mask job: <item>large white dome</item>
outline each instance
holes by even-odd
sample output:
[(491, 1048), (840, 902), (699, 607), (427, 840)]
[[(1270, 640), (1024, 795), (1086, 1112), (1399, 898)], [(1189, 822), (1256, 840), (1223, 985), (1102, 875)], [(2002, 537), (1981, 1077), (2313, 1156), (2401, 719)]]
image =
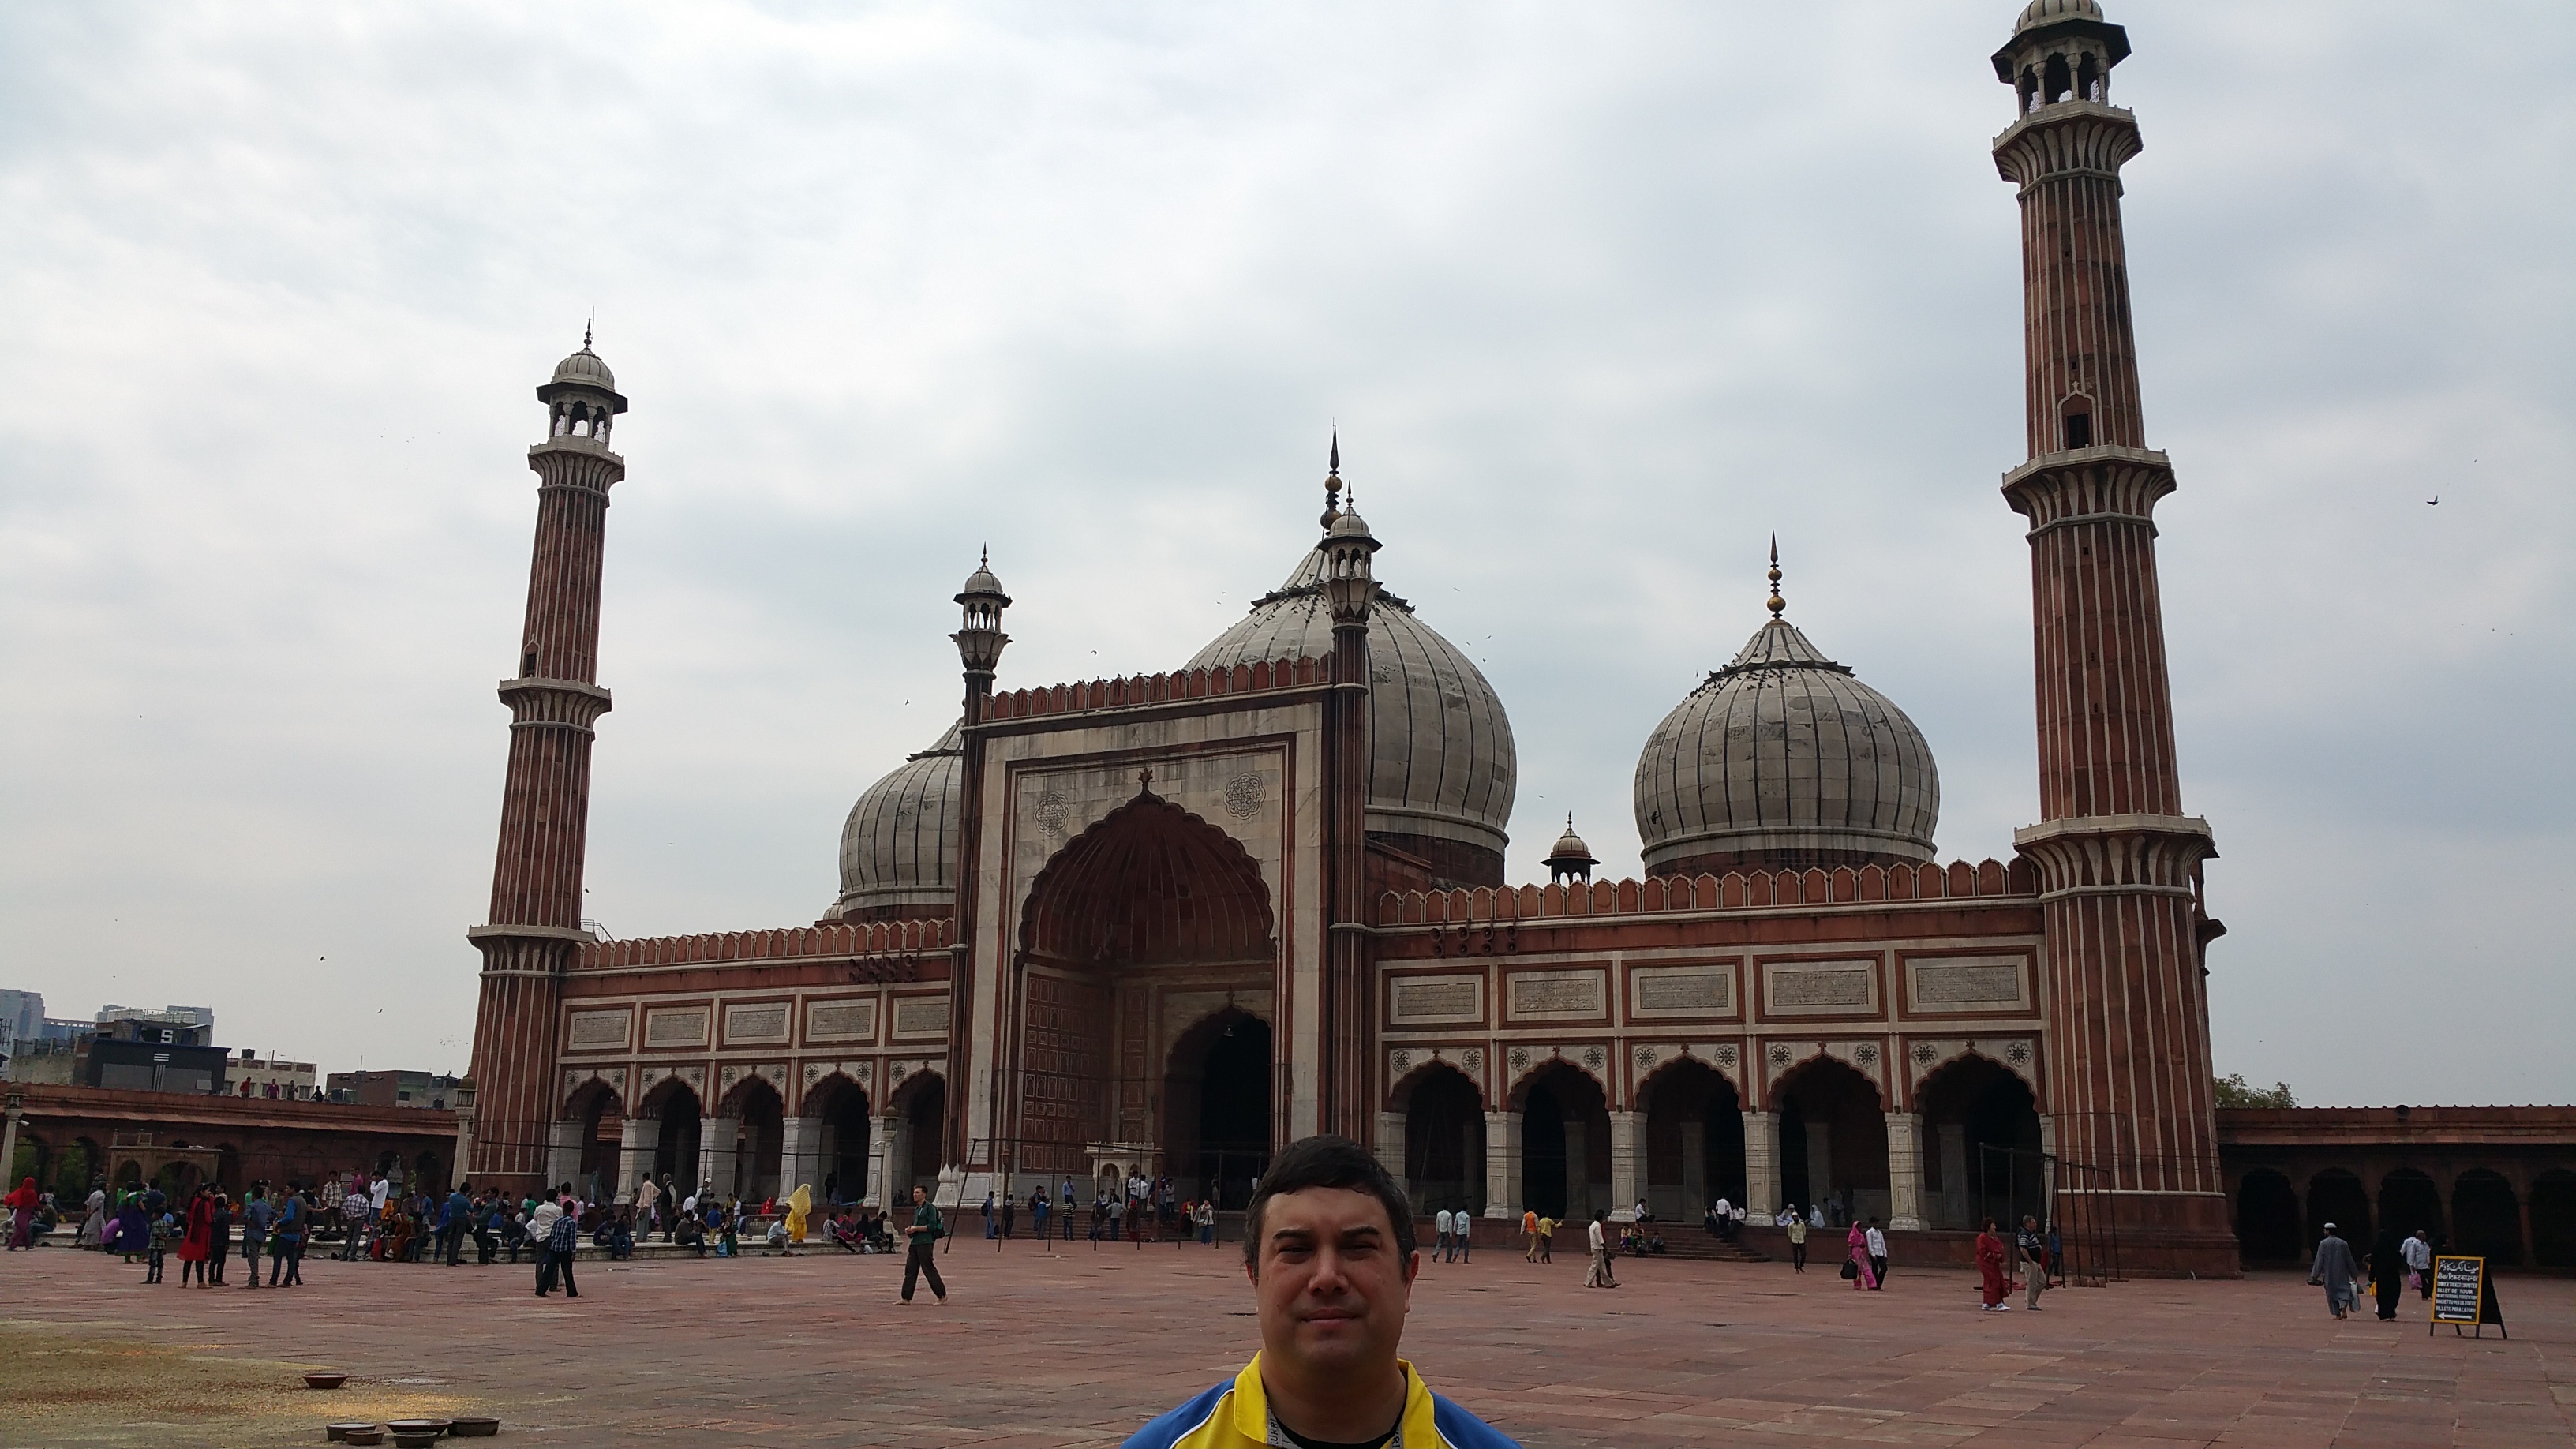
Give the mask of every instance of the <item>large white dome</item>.
[(960, 725), (952, 725), (939, 741), (869, 787), (857, 800), (845, 823), (840, 852), (841, 891), (829, 918), (872, 919), (934, 914), (953, 908), (955, 892), (954, 859), (960, 829), (962, 738)]
[[(1371, 770), (1366, 829), (1430, 860), (1438, 877), (1466, 884), (1500, 884), (1516, 783), (1516, 753), (1507, 717), (1491, 686), (1465, 655), (1417, 617), (1409, 603), (1379, 587), (1369, 626)], [(1279, 589), (1255, 602), (1248, 615), (1194, 655), (1188, 667), (1217, 668), (1268, 660), (1320, 657), (1332, 650), (1332, 618), (1321, 585), (1325, 558), (1320, 547), (1309, 552)]]
[(1656, 727), (1640, 757), (1634, 780), (1634, 807), (1648, 872), (1721, 870), (1733, 865), (1807, 866), (1877, 859), (1932, 860), (1939, 803), (1938, 771), (1922, 734), (1895, 704), (1822, 654), (1795, 627), (1776, 617), (1763, 625), (1729, 665), (1715, 672)]

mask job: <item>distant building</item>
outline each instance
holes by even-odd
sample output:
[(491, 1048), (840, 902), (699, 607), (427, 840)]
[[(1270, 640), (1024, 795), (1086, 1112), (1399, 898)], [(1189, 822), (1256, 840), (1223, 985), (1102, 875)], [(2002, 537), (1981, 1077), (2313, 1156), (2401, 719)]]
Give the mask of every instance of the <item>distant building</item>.
[(16, 1058), (21, 1052), (21, 1042), (32, 1044), (42, 1039), (44, 1019), (41, 993), (0, 989), (0, 1079), (11, 1076), (7, 1060)]
[(215, 1023), (213, 1008), (202, 1006), (170, 1005), (156, 1009), (109, 1004), (101, 1007), (94, 1018), (95, 1024), (102, 1028), (114, 1021), (127, 1020), (162, 1026), (194, 1026), (204, 1028), (210, 1041)]
[(392, 1106), (450, 1110), (471, 1104), (472, 1087), (456, 1076), (409, 1070), (360, 1071), (328, 1074), (324, 1084), (329, 1101), (374, 1106)]
[(312, 1063), (259, 1058), (251, 1049), (243, 1048), (230, 1064), (230, 1095), (285, 1100), (314, 1100), (318, 1098), (316, 1066)]
[(212, 1026), (162, 1020), (168, 1013), (141, 1013), (102, 1021), (91, 1038), (77, 1048), (72, 1080), (79, 1085), (125, 1090), (200, 1094), (225, 1092), (229, 1052), (210, 1043)]

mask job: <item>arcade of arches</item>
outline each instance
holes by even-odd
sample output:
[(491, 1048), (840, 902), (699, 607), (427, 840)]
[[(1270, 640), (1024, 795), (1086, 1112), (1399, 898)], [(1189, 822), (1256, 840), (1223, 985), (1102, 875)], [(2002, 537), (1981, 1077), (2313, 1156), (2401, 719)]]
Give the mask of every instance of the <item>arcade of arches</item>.
[(614, 1090), (599, 1080), (585, 1084), (566, 1105), (550, 1163), (552, 1181), (569, 1182), (591, 1200), (610, 1201), (629, 1195), (645, 1174), (685, 1192), (701, 1186), (756, 1202), (806, 1183), (839, 1200), (879, 1200), (890, 1184), (899, 1199), (913, 1186), (935, 1184), (945, 1091), (941, 1075), (925, 1070), (900, 1084), (887, 1115), (876, 1115), (864, 1088), (837, 1073), (807, 1087), (800, 1112), (788, 1113), (778, 1089), (763, 1077), (746, 1077), (727, 1095), (720, 1114), (705, 1114), (698, 1093), (683, 1079), (667, 1077), (646, 1094), (636, 1115), (623, 1116)]
[(1539, 1064), (1522, 1079), (1502, 1111), (1488, 1111), (1471, 1077), (1444, 1059), (1424, 1063), (1398, 1081), (1378, 1119), (1378, 1156), (1403, 1179), (1418, 1210), (1520, 1211), (1579, 1221), (1596, 1210), (1623, 1217), (1641, 1200), (1659, 1220), (1695, 1221), (1719, 1198), (1766, 1218), (1784, 1204), (1825, 1207), (1836, 1222), (1874, 1217), (1898, 1228), (1968, 1230), (1983, 1216), (2041, 1210), (2041, 1126), (2028, 1082), (2001, 1064), (1972, 1054), (1941, 1067), (1917, 1089), (1918, 1113), (1887, 1113), (1875, 1082), (1841, 1061), (1823, 1055), (1792, 1067), (1770, 1088), (1770, 1111), (1748, 1112), (1734, 1079), (1706, 1061), (1685, 1055), (1665, 1062), (1636, 1082), (1634, 1110), (1616, 1110), (1592, 1071), (1560, 1058)]
[(2576, 1157), (2567, 1146), (2572, 1114), (2567, 1108), (2410, 1108), (2223, 1110), (2218, 1117), (2239, 1242), (2248, 1265), (2292, 1265), (2307, 1262), (2329, 1221), (2357, 1251), (2366, 1252), (2380, 1233), (2425, 1231), (2442, 1251), (2480, 1256), (2499, 1266), (2576, 1269)]

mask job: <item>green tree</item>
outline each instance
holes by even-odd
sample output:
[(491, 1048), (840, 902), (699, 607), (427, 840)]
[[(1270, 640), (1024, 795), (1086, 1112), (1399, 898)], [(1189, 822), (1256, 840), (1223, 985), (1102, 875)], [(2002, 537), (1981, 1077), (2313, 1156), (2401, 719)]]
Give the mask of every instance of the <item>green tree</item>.
[(2291, 1088), (2284, 1082), (2277, 1082), (2269, 1089), (2254, 1087), (2241, 1072), (2217, 1078), (2215, 1082), (2216, 1106), (2223, 1109), (2240, 1108), (2291, 1108), (2297, 1105)]

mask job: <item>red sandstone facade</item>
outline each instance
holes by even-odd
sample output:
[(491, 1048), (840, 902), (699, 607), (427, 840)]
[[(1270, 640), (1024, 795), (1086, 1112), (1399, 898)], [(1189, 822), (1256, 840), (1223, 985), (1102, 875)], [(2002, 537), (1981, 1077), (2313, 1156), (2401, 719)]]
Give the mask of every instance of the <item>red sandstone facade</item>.
[(2233, 1274), (2230, 1194), (2248, 1168), (2221, 1163), (2203, 987), (2209, 827), (2183, 812), (2155, 570), (2153, 504), (2174, 486), (2166, 458), (2146, 448), (2119, 222), (2119, 166), (2139, 149), (2135, 119), (2105, 98), (2127, 38), (2088, 0), (2036, 0), (1994, 64), (2022, 101), (1993, 154), (2022, 194), (2030, 458), (2003, 479), (2031, 542), (2040, 814), (2007, 861), (1936, 863), (1937, 772), (1911, 721), (1787, 622), (1775, 552), (1768, 622), (1647, 738), (1636, 794), (1649, 878), (1596, 883), (1571, 825), (1548, 861), (1572, 882), (1510, 888), (1498, 863), (1516, 778), (1507, 718), (1480, 673), (1378, 580), (1379, 541), (1341, 502), (1337, 447), (1320, 537), (1288, 579), (1181, 671), (997, 691), (1009, 596), (986, 566), (956, 595), (964, 692), (958, 726), (862, 796), (843, 839), (841, 896), (814, 927), (622, 942), (595, 941), (577, 920), (590, 727), (608, 699), (592, 682), (601, 517), (621, 468), (604, 435), (621, 401), (586, 347), (549, 384), (555, 435), (531, 453), (544, 487), (510, 765), (478, 1029), (474, 1177), (584, 1182), (602, 1196), (651, 1171), (759, 1196), (804, 1182), (890, 1202), (923, 1184), (949, 1202), (1164, 1173), (1233, 1207), (1271, 1147), (1322, 1130), (1370, 1142), (1423, 1207), (1694, 1219), (1720, 1195), (1764, 1218), (1789, 1204), (1929, 1235), (2031, 1210), (2052, 1217), (2101, 1272)]

